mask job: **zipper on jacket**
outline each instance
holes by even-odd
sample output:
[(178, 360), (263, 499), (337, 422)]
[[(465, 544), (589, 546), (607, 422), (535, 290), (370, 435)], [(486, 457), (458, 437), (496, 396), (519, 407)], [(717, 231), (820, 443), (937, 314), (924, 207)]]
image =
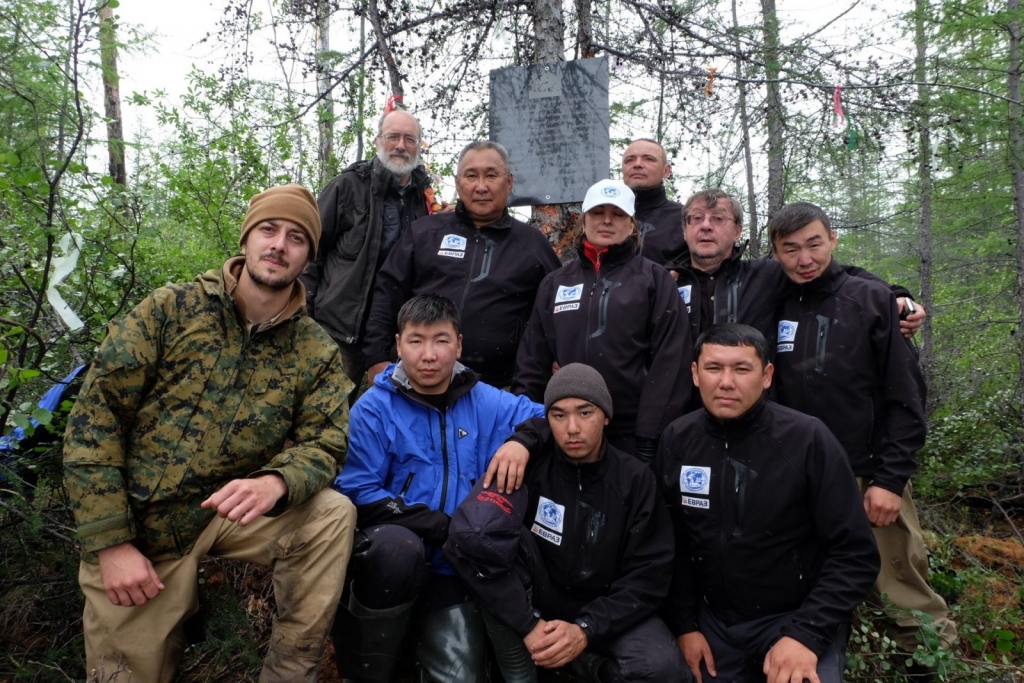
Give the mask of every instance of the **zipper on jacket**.
[(748, 483), (756, 479), (757, 473), (742, 463), (732, 458), (727, 459), (732, 466), (735, 472), (734, 483), (734, 493), (736, 524), (732, 534), (732, 538), (739, 538), (743, 537), (745, 504), (745, 496)]
[(489, 274), (493, 255), (495, 248), (495, 242), (485, 236), (479, 236), (484, 244), (484, 251), (479, 274), (469, 282), (478, 282), (487, 278)]
[(612, 281), (602, 278), (602, 291), (598, 305), (599, 320), (597, 329), (593, 333), (589, 335), (589, 338), (596, 338), (602, 336), (607, 330), (608, 325), (607, 314), (611, 292), (623, 284), (620, 282)]
[(397, 497), (404, 497), (407, 493), (411, 486), (415, 473), (409, 473)]
[[(480, 238), (478, 233), (474, 235), (472, 240), (473, 250), (472, 256), (469, 260), (469, 274), (472, 274), (477, 252), (477, 246), (479, 243)], [(458, 305), (459, 310), (463, 310), (471, 283), (476, 280), (468, 277), (467, 277), (463, 292)]]
[(728, 283), (727, 310), (727, 322), (732, 323), (736, 323), (738, 318), (738, 302), (739, 296), (738, 291), (739, 285), (738, 278), (733, 277)]
[(825, 364), (827, 348), (827, 337), (829, 329), (833, 322), (829, 317), (816, 314), (818, 329), (816, 343), (816, 359), (814, 372), (819, 375), (823, 374), (825, 368)]
[(449, 473), (449, 461), (447, 445), (446, 422), (446, 411), (438, 411), (440, 414), (440, 428), (441, 448), (443, 464), (443, 479), (439, 510), (446, 513), (445, 507), (448, 487)]

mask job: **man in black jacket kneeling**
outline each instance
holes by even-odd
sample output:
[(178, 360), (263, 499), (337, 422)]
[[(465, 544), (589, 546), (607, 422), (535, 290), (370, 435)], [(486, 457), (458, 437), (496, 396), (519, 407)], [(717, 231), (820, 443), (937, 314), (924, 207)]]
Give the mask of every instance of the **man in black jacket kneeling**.
[(842, 679), (846, 638), (852, 613), (866, 596), (879, 569), (879, 557), (857, 485), (842, 446), (821, 421), (764, 399), (774, 374), (763, 334), (744, 324), (714, 325), (697, 340), (693, 376), (705, 407), (676, 420), (664, 431), (654, 465), (669, 506), (675, 531), (677, 555), (671, 593), (663, 613), (697, 681), (839, 683)]
[(604, 429), (612, 415), (612, 400), (601, 374), (585, 364), (570, 364), (560, 369), (549, 382), (544, 397), (547, 418), (530, 420), (513, 437), (532, 452), (522, 488), (504, 494), (478, 483), (453, 516), (444, 554), (485, 610), (488, 627), (506, 683), (537, 681), (536, 667), (553, 668), (570, 665), (575, 673), (591, 681), (679, 681), (689, 679), (679, 650), (657, 612), (668, 592), (674, 554), (671, 526), (652, 471), (634, 457), (618, 451), (604, 440)]

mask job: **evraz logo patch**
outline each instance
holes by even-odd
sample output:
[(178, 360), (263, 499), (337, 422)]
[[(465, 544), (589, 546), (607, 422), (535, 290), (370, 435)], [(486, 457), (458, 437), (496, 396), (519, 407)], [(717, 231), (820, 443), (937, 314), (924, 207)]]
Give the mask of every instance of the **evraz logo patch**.
[(780, 320), (778, 324), (778, 337), (777, 352), (792, 352), (794, 349), (794, 344), (798, 326), (798, 322), (794, 321)]
[(585, 284), (581, 283), (580, 284), (567, 286), (562, 285), (558, 287), (555, 296), (555, 302), (554, 313), (569, 310), (579, 310), (580, 302)]
[(565, 512), (566, 507), (542, 496), (539, 499), (534, 523), (531, 528), (532, 533), (556, 545), (561, 544)]
[(709, 495), (711, 474), (710, 467), (691, 466), (681, 468), (679, 481), (681, 493), (686, 493), (704, 495)]
[(680, 296), (684, 304), (689, 305), (691, 301), (691, 297), (692, 285), (685, 285), (677, 288)]
[(441, 243), (438, 255), (456, 258), (464, 258), (468, 242), (466, 238), (455, 234), (448, 234), (443, 237)]

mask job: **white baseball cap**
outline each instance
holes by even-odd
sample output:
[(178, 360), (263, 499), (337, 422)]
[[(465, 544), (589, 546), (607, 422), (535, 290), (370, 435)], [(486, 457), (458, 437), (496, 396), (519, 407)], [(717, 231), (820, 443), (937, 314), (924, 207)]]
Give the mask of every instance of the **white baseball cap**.
[(632, 217), (635, 213), (635, 196), (631, 189), (620, 180), (607, 179), (600, 181), (589, 188), (582, 204), (582, 211), (585, 213), (598, 206), (608, 204), (616, 206)]

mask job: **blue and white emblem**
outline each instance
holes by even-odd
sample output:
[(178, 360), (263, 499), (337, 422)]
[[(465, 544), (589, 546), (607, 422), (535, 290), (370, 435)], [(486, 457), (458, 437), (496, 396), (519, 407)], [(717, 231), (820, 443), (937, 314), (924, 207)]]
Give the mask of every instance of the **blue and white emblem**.
[(442, 239), (438, 255), (456, 258), (464, 258), (468, 242), (466, 238), (462, 236), (454, 234), (447, 234)]
[(582, 282), (579, 284), (566, 286), (560, 285), (557, 290), (555, 296), (555, 306), (553, 312), (556, 313), (568, 310), (577, 310), (580, 306), (579, 302), (582, 296), (584, 286)]
[(692, 285), (686, 285), (677, 288), (679, 295), (683, 301), (684, 304), (689, 305), (691, 301), (691, 297)]
[(541, 496), (539, 499), (535, 521), (540, 523), (552, 530), (559, 533), (563, 531), (564, 518), (565, 514), (565, 506), (558, 504), (551, 500)]
[(617, 197), (621, 194), (618, 188), (613, 186), (609, 186), (602, 189), (602, 194), (607, 197)]
[(777, 352), (789, 352), (793, 351), (798, 326), (798, 322), (794, 321), (780, 320), (778, 324), (778, 337)]
[(581, 299), (583, 288), (583, 283), (567, 286), (559, 286), (556, 292), (555, 299), (555, 304), (571, 301), (578, 301)]
[(690, 466), (681, 468), (679, 481), (681, 493), (687, 493), (705, 495), (709, 494), (711, 474), (710, 467)]

